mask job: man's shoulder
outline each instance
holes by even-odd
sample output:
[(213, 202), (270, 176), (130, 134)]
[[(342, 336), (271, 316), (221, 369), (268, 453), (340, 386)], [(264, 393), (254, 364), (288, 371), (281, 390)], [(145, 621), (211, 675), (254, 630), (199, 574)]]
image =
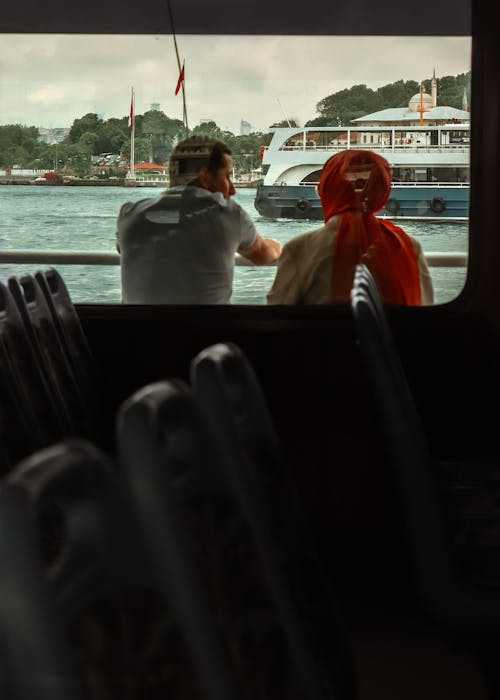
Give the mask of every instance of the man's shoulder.
[(124, 203), (119, 210), (118, 221), (122, 223), (126, 221), (145, 218), (151, 212), (178, 209), (180, 205), (182, 194), (174, 189), (164, 191), (156, 197), (145, 198), (135, 201), (129, 201)]

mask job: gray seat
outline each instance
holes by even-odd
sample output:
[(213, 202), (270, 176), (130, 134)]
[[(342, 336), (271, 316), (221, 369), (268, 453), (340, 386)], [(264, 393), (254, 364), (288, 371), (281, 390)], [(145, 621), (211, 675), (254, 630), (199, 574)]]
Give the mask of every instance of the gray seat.
[(47, 305), (73, 373), (78, 389), (90, 411), (95, 411), (98, 418), (100, 398), (98, 387), (103, 380), (99, 375), (95, 360), (77, 312), (63, 278), (55, 268), (37, 270), (34, 275), (34, 279), (44, 295)]
[(8, 287), (0, 282), (0, 368), (1, 408), (0, 412), (1, 456), (1, 472), (4, 474), (20, 460), (32, 452), (60, 439), (66, 426), (61, 417), (46, 374), (31, 343), (17, 304)]
[[(223, 509), (220, 515), (214, 509), (219, 505), (224, 508), (221, 496), (220, 466), (205, 427), (190, 393), (183, 383), (177, 380), (160, 382), (145, 386), (122, 404), (117, 417), (117, 444), (119, 460), (137, 507), (137, 514), (160, 579), (168, 591), (193, 653), (193, 662), (199, 674), (208, 699), (221, 700), (239, 697), (233, 672), (229, 663), (230, 644), (225, 644), (218, 622), (223, 613), (226, 597), (216, 559), (225, 554), (223, 544), (218, 539), (218, 519), (227, 517)], [(239, 686), (244, 698), (244, 685)], [(224, 544), (230, 546), (229, 538)]]
[(182, 697), (182, 693), (194, 692), (198, 680), (193, 672), (190, 651), (176, 613), (170, 605), (169, 594), (159, 580), (148, 552), (125, 481), (113, 462), (90, 443), (82, 440), (68, 440), (36, 453), (19, 464), (8, 477), (7, 484), (23, 493), (37, 523), (47, 584), (54, 602), (57, 619), (64, 633), (86, 697), (108, 700), (141, 700), (158, 697)]
[(412, 561), (417, 590), (427, 613), (453, 635), (458, 635), (460, 643), (476, 653), (483, 669), (492, 697), (499, 697), (498, 655), (500, 636), (500, 467), (496, 464), (437, 460), (430, 453), (424, 429), (409, 384), (394, 343), (374, 281), (367, 267), (359, 264), (356, 271), (352, 293), (352, 305), (359, 349), (380, 421), (380, 427), (397, 491)]
[[(207, 596), (214, 612), (239, 697), (308, 698), (343, 698), (330, 683), (329, 670), (317, 657), (295, 606), (291, 589), (299, 580), (288, 581), (280, 565), (281, 556), (260, 512), (260, 502), (253, 480), (240, 476), (240, 467), (219, 442), (190, 388), (176, 379), (146, 386), (123, 405), (118, 422), (118, 442), (121, 460), (128, 472), (144, 526), (159, 567), (163, 566), (167, 578), (173, 568), (178, 571), (178, 587), (189, 595), (186, 601)], [(190, 544), (205, 591), (196, 592), (198, 585), (183, 562), (187, 550), (175, 552), (175, 558), (169, 560), (164, 544), (180, 522), (179, 507), (189, 528), (186, 542)], [(335, 657), (327, 661), (335, 665)]]
[(25, 274), (19, 277), (10, 277), (8, 281), (9, 288), (17, 304), (24, 323), (27, 335), (40, 366), (45, 373), (48, 385), (53, 398), (53, 404), (58, 415), (63, 435), (68, 436), (92, 437), (91, 416), (85, 405), (79, 384), (77, 382), (59, 333), (54, 321), (45, 296), (32, 275)]
[(62, 627), (59, 623), (55, 606), (46, 578), (45, 572), (36, 537), (36, 529), (26, 492), (20, 486), (9, 484), (0, 488), (0, 696), (12, 700), (83, 700), (83, 688), (65, 641)]
[(266, 400), (255, 372), (240, 348), (231, 343), (220, 343), (204, 349), (191, 362), (191, 380), (194, 392), (225, 455), (228, 466), (227, 479), (253, 530), (262, 568), (288, 640), (290, 654), (306, 696), (352, 698), (358, 694), (354, 658), (331, 588), (320, 563), (319, 557), (295, 484), (284, 460), (281, 447)]

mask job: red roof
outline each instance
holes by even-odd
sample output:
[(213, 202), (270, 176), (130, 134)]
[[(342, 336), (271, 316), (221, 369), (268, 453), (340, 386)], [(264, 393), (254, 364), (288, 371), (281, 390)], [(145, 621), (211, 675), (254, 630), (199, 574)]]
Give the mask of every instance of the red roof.
[(167, 170), (167, 167), (155, 163), (149, 162), (140, 162), (142, 163), (135, 164), (135, 170), (152, 170), (163, 171), (163, 172)]

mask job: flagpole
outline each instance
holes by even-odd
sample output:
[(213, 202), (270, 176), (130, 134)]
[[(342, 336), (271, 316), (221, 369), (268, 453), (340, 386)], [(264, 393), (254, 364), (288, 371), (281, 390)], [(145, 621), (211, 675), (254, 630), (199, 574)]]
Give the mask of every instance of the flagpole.
[(134, 87), (132, 87), (131, 100), (130, 114), (131, 124), (131, 143), (130, 166), (130, 178), (135, 179), (135, 94)]
[[(170, 23), (172, 31), (175, 50), (179, 73), (180, 76), (182, 70), (181, 65), (178, 49), (171, 5), (170, 0), (167, 0), (167, 4), (169, 13)], [(183, 100), (183, 121), (187, 134), (189, 133), (186, 102), (185, 85), (185, 80), (183, 79), (181, 83), (182, 94)]]

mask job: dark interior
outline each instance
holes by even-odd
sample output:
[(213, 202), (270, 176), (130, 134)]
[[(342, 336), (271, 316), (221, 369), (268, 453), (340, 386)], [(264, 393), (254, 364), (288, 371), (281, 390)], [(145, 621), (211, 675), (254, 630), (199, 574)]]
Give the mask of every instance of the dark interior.
[[(392, 485), (372, 398), (357, 350), (351, 308), (342, 305), (292, 308), (232, 307), (143, 307), (78, 305), (78, 313), (106, 383), (105, 418), (111, 432), (118, 405), (141, 385), (163, 378), (178, 377), (188, 381), (190, 360), (203, 348), (220, 340), (239, 344), (255, 368), (264, 389), (325, 564), (341, 603), (360, 658), (361, 698), (485, 698), (483, 681), (463, 635), (442, 630), (424, 611), (416, 595), (399, 505)], [(427, 433), (432, 453), (439, 457), (499, 459), (497, 394), (500, 386), (500, 311), (498, 206), (500, 147), (500, 52), (496, 23), (490, 20), (490, 4), (484, 0), (453, 2), (428, 0), (411, 6), (388, 0), (375, 4), (365, 0), (355, 4), (318, 0), (311, 3), (285, 2), (243, 4), (218, 0), (208, 5), (179, 1), (175, 8), (178, 33), (415, 34), (473, 35), (472, 72), (471, 194), (468, 278), (464, 290), (454, 302), (430, 308), (386, 308), (387, 315)], [(58, 0), (14, 5), (3, 7), (0, 30), (16, 32), (141, 33), (169, 32), (168, 17), (163, 0), (98, 3), (94, 0), (72, 7)]]

